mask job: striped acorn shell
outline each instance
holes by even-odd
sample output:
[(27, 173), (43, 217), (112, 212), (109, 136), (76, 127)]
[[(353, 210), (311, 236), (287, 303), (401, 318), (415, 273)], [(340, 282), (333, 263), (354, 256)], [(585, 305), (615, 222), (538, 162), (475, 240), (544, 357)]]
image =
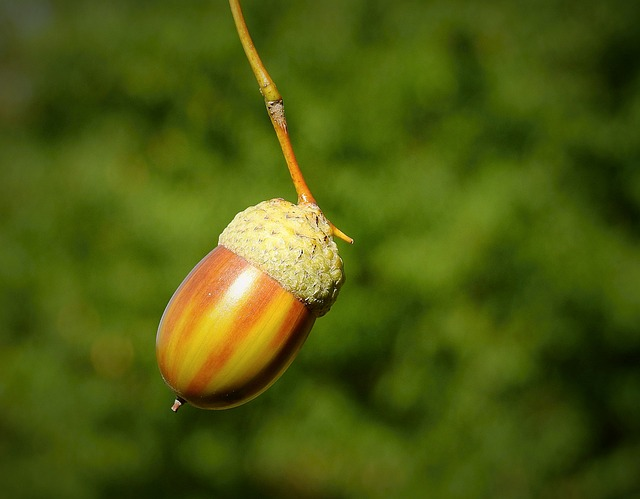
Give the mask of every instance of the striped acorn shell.
[(315, 321), (316, 317), (305, 304), (263, 271), (223, 246), (216, 246), (191, 272), (173, 295), (161, 319), (156, 340), (156, 355), (162, 376), (178, 397), (197, 407), (208, 409), (225, 409), (240, 405), (256, 397), (274, 383), (291, 363), (307, 337)]

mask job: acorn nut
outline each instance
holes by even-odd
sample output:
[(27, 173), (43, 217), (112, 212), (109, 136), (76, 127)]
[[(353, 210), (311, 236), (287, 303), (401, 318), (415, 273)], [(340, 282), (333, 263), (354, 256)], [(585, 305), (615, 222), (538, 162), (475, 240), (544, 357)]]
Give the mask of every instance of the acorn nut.
[(317, 317), (326, 314), (336, 299), (344, 280), (343, 265), (333, 238), (331, 225), (315, 204), (302, 203), (297, 205), (281, 199), (273, 199), (248, 208), (237, 215), (220, 236), (218, 245), (192, 270), (173, 295), (161, 319), (156, 340), (156, 354), (161, 373), (165, 381), (177, 395), (174, 412), (186, 401), (197, 407), (208, 409), (223, 409), (238, 406), (254, 398), (274, 383), (292, 362), (308, 335)]

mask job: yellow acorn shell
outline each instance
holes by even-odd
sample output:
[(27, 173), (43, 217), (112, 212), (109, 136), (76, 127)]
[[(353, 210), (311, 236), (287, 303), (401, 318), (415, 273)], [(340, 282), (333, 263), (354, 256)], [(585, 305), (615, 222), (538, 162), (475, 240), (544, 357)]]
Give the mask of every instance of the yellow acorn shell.
[(162, 317), (156, 341), (157, 359), (163, 378), (179, 397), (198, 407), (210, 409), (222, 409), (237, 406), (252, 399), (268, 388), (287, 368), (304, 342), (316, 318), (303, 303), (263, 272), (226, 248), (218, 246), (197, 265), (174, 294)]

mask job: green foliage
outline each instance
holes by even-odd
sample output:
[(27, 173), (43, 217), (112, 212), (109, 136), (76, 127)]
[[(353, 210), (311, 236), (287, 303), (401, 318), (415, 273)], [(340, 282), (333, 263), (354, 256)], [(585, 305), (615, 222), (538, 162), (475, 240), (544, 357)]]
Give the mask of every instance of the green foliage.
[(356, 240), (355, 246), (340, 245), (348, 279), (332, 312), (319, 321), (297, 360), (279, 382), (257, 400), (231, 411), (207, 412), (185, 407), (176, 415), (169, 411), (172, 399), (155, 366), (155, 330), (167, 300), (185, 275), (217, 243), (217, 235), (238, 211), (271, 197), (295, 198), (281, 154), (224, 2), (3, 0), (0, 4), (0, 469), (3, 497), (19, 498), (186, 497), (615, 498), (640, 496), (640, 96), (640, 16), (634, 2), (506, 1), (245, 1), (245, 14), (261, 56), (285, 98), (293, 142), (309, 184), (328, 217)]

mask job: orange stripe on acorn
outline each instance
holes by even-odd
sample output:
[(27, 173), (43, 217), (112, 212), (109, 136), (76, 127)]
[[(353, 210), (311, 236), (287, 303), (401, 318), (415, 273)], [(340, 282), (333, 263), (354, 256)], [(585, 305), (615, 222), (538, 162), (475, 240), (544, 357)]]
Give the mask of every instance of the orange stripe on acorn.
[(328, 221), (317, 205), (301, 173), (290, 143), (281, 97), (261, 62), (250, 38), (237, 0), (230, 0), (231, 9), (242, 44), (257, 79), (298, 195), (298, 205), (279, 198), (265, 201), (238, 214), (220, 235), (218, 244), (188, 275), (171, 298), (161, 319), (156, 338), (156, 355), (162, 377), (177, 396), (172, 410), (176, 411), (186, 402), (203, 409), (225, 409), (240, 405), (256, 397), (274, 383), (288, 367), (304, 343), (317, 317), (325, 315), (334, 303), (344, 281), (343, 264), (333, 237), (354, 242)]

